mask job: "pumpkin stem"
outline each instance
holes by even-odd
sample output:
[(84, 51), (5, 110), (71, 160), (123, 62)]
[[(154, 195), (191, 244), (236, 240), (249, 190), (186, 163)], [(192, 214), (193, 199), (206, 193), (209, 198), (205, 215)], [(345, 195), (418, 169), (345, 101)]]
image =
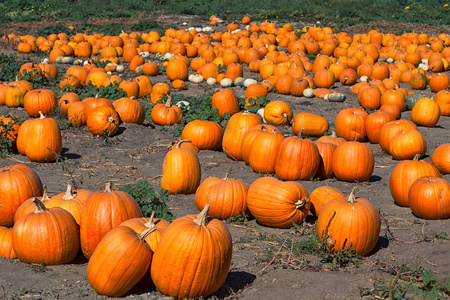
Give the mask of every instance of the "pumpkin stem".
[(138, 234), (137, 233), (137, 237), (141, 240), (144, 240), (149, 234), (157, 230), (156, 226), (154, 224), (154, 226), (155, 227), (149, 228)]
[(144, 225), (144, 226), (148, 228), (152, 228), (154, 225), (155, 227), (155, 225), (153, 221), (154, 215), (155, 215), (155, 211), (152, 211), (152, 213), (149, 219)]
[(306, 198), (300, 199), (295, 203), (296, 209), (300, 209), (300, 208), (304, 207), (309, 199), (308, 197), (304, 197)]
[(231, 170), (227, 172), (224, 178), (224, 180), (227, 180), (230, 174)]
[(112, 192), (111, 188), (112, 184), (111, 182), (108, 182), (106, 183), (105, 192)]
[(42, 197), (41, 202), (45, 202), (49, 200), (50, 200), (50, 199), (47, 192), (47, 187), (45, 184), (43, 188), (43, 193)]
[(422, 154), (418, 153), (414, 155), (416, 156), (413, 157), (413, 160), (418, 161), (421, 156), (421, 155)]
[(71, 200), (75, 198), (75, 194), (73, 192), (73, 188), (71, 184), (69, 183), (67, 186), (66, 192), (64, 196), (61, 198), (64, 200)]
[(111, 115), (109, 118), (108, 116), (108, 122), (113, 123), (114, 123), (114, 119)]
[(203, 210), (199, 213), (197, 217), (193, 222), (200, 226), (205, 226), (208, 224), (207, 217), (209, 211), (210, 205), (208, 204), (206, 204)]
[(165, 107), (170, 108), (171, 106), (171, 97), (172, 96), (168, 95), (167, 94), (168, 98), (165, 104)]
[(176, 143), (176, 147), (174, 148), (180, 148), (180, 145), (184, 142), (192, 142), (189, 140), (180, 140)]
[(355, 203), (356, 201), (355, 195), (354, 195), (358, 187), (359, 186), (357, 186), (353, 187), (353, 188), (348, 198), (347, 204), (348, 203)]
[(305, 128), (302, 128), (299, 133), (298, 135), (298, 139), (302, 140), (302, 133)]
[(331, 137), (333, 138), (337, 138), (337, 134), (335, 129), (334, 126), (331, 130), (332, 132)]
[(33, 202), (35, 203), (36, 207), (36, 209), (34, 213), (42, 213), (46, 211), (48, 211), (48, 210), (44, 205), (41, 200), (37, 199), (39, 198), (34, 198)]
[(45, 119), (45, 118), (44, 114), (40, 111), (38, 112), (40, 115), (40, 119)]

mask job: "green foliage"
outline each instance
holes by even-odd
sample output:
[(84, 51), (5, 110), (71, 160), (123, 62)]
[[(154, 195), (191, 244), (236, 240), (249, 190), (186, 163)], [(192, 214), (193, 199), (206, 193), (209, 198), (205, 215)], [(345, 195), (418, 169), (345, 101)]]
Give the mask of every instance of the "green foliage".
[(2, 55), (4, 54), (0, 55), (0, 81), (14, 81), (19, 72), (19, 70), (22, 64), (15, 59), (17, 58), (13, 55)]
[[(15, 145), (15, 143), (8, 137), (12, 135), (14, 131), (14, 127), (12, 123), (10, 123), (4, 124), (3, 120), (0, 120), (0, 158), (4, 158), (8, 156), (10, 152), (14, 149)], [(22, 118), (16, 117), (11, 117), (12, 120), (18, 124), (22, 124), (23, 122)]]
[(81, 85), (81, 87), (76, 90), (77, 94), (83, 99), (90, 97), (94, 97), (97, 95), (100, 97), (105, 98), (111, 100), (116, 100), (125, 97), (127, 97), (127, 93), (120, 88), (118, 83), (116, 83), (106, 86), (101, 85), (99, 89), (90, 82), (89, 83)]
[(67, 27), (57, 23), (58, 24), (54, 24), (41, 29), (36, 32), (37, 36), (41, 36), (46, 37), (50, 35), (51, 34), (55, 34), (64, 33), (69, 37), (77, 33), (73, 30)]
[(270, 97), (264, 97), (258, 96), (256, 99), (252, 98), (249, 99), (248, 104), (249, 104), (246, 108), (246, 102), (245, 98), (238, 98), (239, 104), (241, 110), (246, 110), (252, 113), (256, 113), (259, 109), (266, 106), (270, 101)]
[(126, 192), (132, 196), (136, 200), (140, 206), (145, 217), (150, 217), (152, 211), (155, 211), (155, 217), (172, 222), (175, 218), (166, 203), (169, 198), (169, 193), (167, 190), (161, 189), (157, 194), (147, 181), (140, 181), (135, 185), (127, 184), (118, 190)]
[(154, 31), (162, 28), (155, 20), (149, 19), (142, 19), (138, 21), (138, 23), (131, 26), (131, 30), (136, 31), (145, 32)]
[(244, 213), (242, 213), (234, 217), (228, 218), (230, 219), (225, 220), (225, 223), (229, 224), (240, 225), (247, 225), (248, 221), (248, 215)]

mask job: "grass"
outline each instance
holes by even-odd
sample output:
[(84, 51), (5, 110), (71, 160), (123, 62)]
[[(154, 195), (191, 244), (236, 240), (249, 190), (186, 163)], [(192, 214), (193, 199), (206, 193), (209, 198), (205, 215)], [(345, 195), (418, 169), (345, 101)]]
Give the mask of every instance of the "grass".
[[(113, 0), (105, 2), (100, 0), (32, 0), (28, 1), (18, 0), (10, 0), (0, 4), (0, 8), (3, 12), (0, 18), (0, 24), (16, 22), (48, 20), (59, 21), (63, 20), (74, 21), (83, 21), (82, 32), (108, 31), (104, 34), (114, 34), (126, 29), (146, 31), (164, 29), (154, 20), (159, 16), (171, 14), (200, 15), (205, 21), (213, 14), (223, 18), (228, 22), (237, 22), (245, 15), (250, 15), (254, 21), (263, 21), (267, 19), (288, 22), (299, 21), (313, 23), (319, 22), (325, 26), (342, 27), (382, 20), (410, 23), (421, 23), (432, 24), (436, 26), (450, 24), (450, 15), (445, 0), (381, 0), (377, 1), (363, 0), (337, 0), (324, 2), (320, 0), (293, 1), (281, 0), (267, 5), (266, 1), (258, 0), (251, 0), (244, 2), (236, 0), (225, 1), (213, 0), (208, 1), (202, 0), (179, 1), (171, 0)], [(98, 27), (94, 21), (99, 18), (133, 18), (140, 22), (127, 29), (125, 24), (110, 24), (106, 27)], [(57, 25), (52, 25), (54, 30), (68, 30)], [(149, 17), (144, 11), (154, 12)]]

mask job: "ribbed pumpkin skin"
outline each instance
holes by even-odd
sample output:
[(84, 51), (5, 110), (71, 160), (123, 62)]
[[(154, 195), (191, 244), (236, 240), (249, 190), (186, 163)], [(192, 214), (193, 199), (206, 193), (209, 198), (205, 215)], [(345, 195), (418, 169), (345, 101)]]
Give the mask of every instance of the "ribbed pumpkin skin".
[(366, 119), (366, 133), (368, 138), (370, 142), (374, 144), (378, 144), (379, 140), (379, 132), (382, 126), (387, 123), (393, 121), (395, 121), (395, 117), (391, 113), (379, 111), (367, 115), (369, 116)]
[(142, 217), (142, 212), (138, 204), (128, 193), (121, 191), (111, 191), (108, 184), (106, 190), (94, 192), (84, 203), (81, 215), (80, 230), (81, 245), (84, 256), (89, 259), (100, 241), (110, 230), (118, 226), (125, 221), (133, 218)]
[(320, 157), (320, 161), (318, 169), (315, 175), (315, 176), (320, 178), (321, 179), (333, 178), (333, 172), (331, 163), (334, 150), (338, 147), (334, 144), (315, 141), (314, 143), (315, 143), (318, 148)]
[(38, 198), (44, 205), (48, 202), (49, 198), (47, 193), (47, 189), (44, 185), (44, 189), (42, 197), (32, 197), (24, 201), (19, 207), (16, 211), (14, 215), (14, 223), (16, 223), (19, 218), (26, 214), (32, 213), (35, 212), (36, 208), (36, 204), (33, 202), (35, 198)]
[(231, 264), (232, 252), (232, 242), (230, 233), (222, 221), (209, 217), (206, 225), (198, 225), (194, 222), (198, 215), (188, 215), (177, 219), (169, 226), (162, 237), (154, 254), (151, 266), (151, 276), (155, 285), (163, 294), (180, 299), (211, 295), (219, 289), (225, 281)]
[(310, 198), (308, 193), (304, 187), (298, 182), (290, 181), (284, 182), (272, 177), (261, 177), (256, 180), (250, 185), (247, 197), (247, 203), (249, 211), (256, 219), (260, 223), (266, 226), (278, 228), (292, 228), (292, 221), (296, 224), (301, 224), (308, 213), (310, 208)]
[(124, 123), (133, 123), (141, 125), (145, 119), (145, 110), (143, 106), (138, 101), (128, 98), (122, 98), (115, 101), (113, 105), (116, 111), (120, 115), (120, 120)]
[(334, 152), (332, 159), (332, 169), (334, 174), (337, 179), (350, 182), (357, 181), (361, 182), (369, 180), (374, 170), (374, 158), (373, 153), (369, 146), (359, 142), (353, 141), (351, 142), (347, 142), (337, 147)]
[(292, 126), (294, 134), (297, 135), (304, 127), (303, 134), (317, 137), (322, 136), (328, 131), (328, 121), (324, 118), (322, 116), (309, 113), (305, 112), (302, 112), (295, 115)]
[(58, 123), (52, 118), (45, 118), (42, 114), (40, 118), (25, 121), (19, 129), (17, 142), (17, 146), (20, 153), (27, 156), (32, 162), (52, 162), (56, 160), (55, 153), (60, 154), (62, 150), (62, 139), (60, 129)]
[(12, 229), (8, 228), (9, 227), (0, 226), (0, 257), (6, 257), (12, 259), (17, 258), (17, 256), (14, 251), (12, 245)]
[(221, 220), (225, 220), (243, 213), (248, 213), (247, 202), (248, 185), (240, 180), (233, 179), (226, 176), (225, 178), (211, 177), (206, 178), (200, 185), (195, 194), (195, 202), (198, 209), (203, 210), (207, 202), (210, 206), (208, 215), (212, 216)]
[(422, 158), (426, 154), (427, 148), (427, 143), (424, 135), (417, 130), (409, 130), (404, 132), (403, 132), (396, 135), (392, 138), (389, 144), (389, 152), (393, 157), (394, 159), (399, 160), (412, 159), (418, 152)]
[(241, 148), (242, 159), (248, 166), (250, 163), (250, 149), (253, 142), (259, 134), (266, 132), (274, 132), (282, 136), (283, 136), (282, 132), (276, 127), (272, 125), (266, 124), (262, 125), (256, 125), (247, 130), (245, 134), (242, 139)]
[(118, 131), (120, 123), (120, 119), (118, 114), (113, 108), (106, 106), (101, 106), (96, 108), (89, 113), (87, 117), (87, 126), (90, 132), (95, 136), (102, 136), (105, 134), (108, 136), (113, 136)]
[(246, 112), (240, 112), (235, 114), (229, 119), (222, 141), (222, 145), (223, 151), (227, 156), (231, 158), (239, 161), (243, 160), (242, 155), (242, 151), (241, 147), (243, 138), (246, 133), (251, 127), (261, 124), (262, 122), (258, 115), (252, 113)]
[(410, 208), (415, 215), (420, 218), (433, 220), (450, 218), (450, 183), (440, 177), (427, 176), (418, 179), (412, 184), (408, 196)]
[(277, 150), (280, 144), (284, 139), (284, 135), (278, 134), (275, 130), (271, 132), (267, 131), (263, 132), (256, 136), (251, 145), (249, 151), (249, 164), (253, 171), (258, 173), (267, 174), (271, 174), (275, 172), (275, 166)]
[[(335, 251), (349, 247), (352, 243), (352, 249), (362, 255), (367, 255), (373, 250), (378, 240), (380, 231), (381, 223), (380, 217), (378, 211), (368, 199), (358, 198), (355, 203), (349, 203), (347, 198), (333, 199), (325, 205), (321, 211), (317, 223), (317, 232), (320, 239), (327, 238), (323, 234), (329, 223), (328, 234), (332, 239), (332, 243), (328, 245), (335, 243), (333, 250)], [(336, 213), (331, 222), (330, 221), (334, 213)]]
[(122, 296), (130, 290), (144, 276), (150, 265), (153, 253), (149, 246), (145, 241), (138, 238), (135, 231), (131, 228), (123, 226), (119, 226), (110, 231), (100, 242), (92, 255), (87, 267), (87, 277), (90, 284), (97, 293), (111, 297), (118, 297)]
[(336, 118), (335, 123), (335, 129), (338, 136), (343, 138), (349, 141), (363, 141), (367, 138), (365, 120), (368, 115), (364, 110), (354, 107), (356, 108), (348, 108), (340, 111)]
[(47, 265), (57, 265), (71, 262), (76, 256), (79, 250), (80, 242), (79, 236), (80, 230), (78, 225), (72, 215), (66, 211), (60, 208), (54, 208), (42, 212), (38, 212), (25, 215), (18, 219), (13, 228), (13, 248), (18, 258), (22, 261), (29, 263), (44, 263)]
[(194, 120), (188, 123), (183, 130), (181, 136), (183, 140), (190, 140), (192, 144), (196, 146), (200, 150), (217, 150), (221, 147), (222, 143), (223, 131), (222, 127), (217, 123), (213, 121)]
[(55, 95), (53, 91), (48, 89), (37, 89), (29, 91), (25, 94), (24, 99), (24, 107), (26, 111), (30, 117), (37, 117), (40, 115), (39, 112), (40, 111), (45, 115), (49, 114), (51, 110), (57, 106), (57, 100)]
[(317, 217), (320, 215), (320, 212), (325, 205), (330, 201), (337, 198), (342, 198), (346, 196), (341, 192), (341, 191), (336, 188), (328, 186), (321, 186), (323, 187), (319, 187), (312, 192), (311, 192), (310, 196), (311, 202), (310, 210), (313, 215)]
[(42, 196), (43, 188), (40, 178), (34, 170), (23, 164), (17, 164), (4, 167), (0, 169), (0, 226), (12, 226), (14, 223), (14, 214), (23, 202), (32, 197), (37, 197)]
[(440, 106), (434, 101), (429, 98), (424, 97), (417, 101), (411, 111), (411, 120), (417, 125), (429, 127), (434, 127), (438, 123), (440, 116)]
[(378, 141), (380, 145), (383, 150), (389, 153), (389, 144), (393, 137), (398, 134), (409, 130), (416, 129), (417, 131), (417, 127), (410, 121), (404, 119), (400, 119), (400, 120), (393, 121), (386, 123), (380, 128), (379, 133)]
[(450, 143), (445, 143), (437, 147), (433, 153), (432, 158), (432, 164), (438, 169), (441, 174), (449, 174), (450, 172)]
[(394, 199), (395, 203), (401, 206), (409, 207), (408, 193), (411, 186), (417, 179), (426, 176), (434, 176), (441, 177), (439, 172), (433, 165), (428, 162), (424, 161), (419, 161), (415, 159), (400, 162), (392, 171), (390, 179), (390, 190), (391, 194)]
[(311, 141), (307, 139), (303, 140), (296, 137), (288, 137), (281, 142), (278, 148), (275, 166), (275, 172), (278, 178), (285, 180), (310, 180), (317, 172), (320, 162), (320, 155), (317, 146)]
[(196, 153), (192, 150), (187, 148), (175, 148), (167, 152), (164, 160), (162, 172), (163, 176), (161, 180), (161, 188), (168, 190), (172, 194), (189, 194), (194, 193), (200, 184), (201, 176), (201, 169), (199, 160)]
[(232, 115), (239, 111), (239, 105), (237, 97), (233, 90), (228, 88), (224, 88), (226, 89), (222, 89), (216, 90), (216, 91), (212, 97), (212, 109), (216, 109), (216, 107), (219, 111), (219, 115), (223, 118), (225, 114), (226, 113), (230, 113), (228, 114)]

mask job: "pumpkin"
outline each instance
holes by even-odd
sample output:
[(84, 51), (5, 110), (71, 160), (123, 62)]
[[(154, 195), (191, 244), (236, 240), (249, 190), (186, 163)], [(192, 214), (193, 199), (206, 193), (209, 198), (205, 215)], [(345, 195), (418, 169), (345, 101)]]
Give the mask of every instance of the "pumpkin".
[(419, 155), (417, 155), (411, 160), (406, 160), (401, 162), (396, 165), (392, 171), (390, 178), (390, 191), (393, 198), (396, 204), (407, 207), (409, 206), (408, 193), (411, 186), (416, 179), (426, 176), (435, 176), (440, 177), (439, 171), (433, 165), (426, 161), (419, 161)]
[(349, 182), (358, 181), (360, 182), (369, 180), (374, 170), (374, 158), (372, 150), (365, 144), (355, 141), (349, 141), (338, 146), (335, 150), (331, 161), (333, 173), (338, 180), (349, 181)]
[(311, 204), (310, 209), (311, 213), (316, 217), (319, 217), (321, 211), (326, 204), (330, 201), (337, 198), (342, 198), (346, 196), (338, 189), (333, 187), (327, 186), (323, 186), (316, 188), (310, 195)]
[(62, 150), (62, 139), (60, 129), (58, 123), (52, 118), (47, 118), (41, 113), (40, 118), (27, 120), (23, 123), (19, 129), (17, 141), (17, 146), (20, 153), (27, 156), (32, 162), (51, 162), (56, 160), (56, 156), (60, 154)]
[(139, 205), (134, 198), (127, 193), (122, 191), (111, 191), (111, 183), (107, 182), (104, 191), (99, 191), (92, 193), (90, 197), (85, 201), (82, 208), (80, 226), (80, 234), (81, 248), (84, 255), (88, 260), (91, 257), (95, 249), (103, 237), (112, 229), (118, 226), (125, 221), (134, 218), (143, 217), (142, 212)]
[(96, 108), (102, 106), (106, 106), (111, 108), (115, 108), (114, 107), (111, 102), (111, 101), (105, 98), (101, 98), (98, 94), (95, 97), (91, 97), (85, 98), (82, 102), (86, 104), (84, 112), (86, 116), (87, 117), (90, 113), (92, 111)]
[(200, 150), (216, 150), (220, 149), (222, 144), (223, 130), (221, 126), (217, 123), (213, 121), (194, 120), (188, 123), (184, 128), (180, 137), (184, 140), (188, 140)]
[(246, 111), (234, 114), (229, 120), (225, 131), (223, 136), (222, 143), (223, 152), (229, 157), (238, 161), (242, 160), (242, 142), (245, 135), (248, 130), (253, 127), (257, 125), (262, 123), (260, 118), (256, 114)]
[[(135, 285), (139, 282), (148, 270), (152, 259), (153, 253), (149, 245), (144, 241), (147, 235), (148, 235), (157, 228), (147, 229), (137, 234), (132, 228), (124, 226), (119, 226), (108, 232), (98, 245), (90, 259), (87, 268), (87, 278), (90, 284), (97, 293), (111, 297), (119, 297), (124, 295)], [(114, 260), (110, 259), (114, 256)]]
[(439, 106), (440, 110), (440, 115), (443, 116), (450, 116), (450, 92), (446, 90), (442, 90), (444, 91), (439, 91), (434, 98), (435, 104), (436, 102)]
[(80, 225), (81, 217), (81, 213), (84, 202), (90, 197), (93, 192), (88, 190), (80, 189), (74, 190), (71, 184), (68, 184), (65, 192), (58, 194), (52, 197), (45, 202), (45, 206), (48, 208), (57, 207), (64, 209), (70, 213), (74, 218), (78, 225)]
[(445, 175), (450, 173), (450, 143), (446, 143), (438, 146), (434, 151), (432, 157), (432, 164), (438, 169), (441, 174)]
[(166, 74), (169, 80), (172, 81), (177, 80), (175, 79), (186, 80), (188, 77), (188, 67), (183, 61), (179, 60), (173, 60), (168, 63), (166, 69)]
[(127, 220), (120, 224), (120, 226), (124, 226), (132, 228), (136, 233), (141, 232), (147, 229), (155, 228), (156, 230), (152, 231), (145, 237), (145, 241), (149, 244), (152, 251), (154, 252), (157, 247), (162, 235), (170, 224), (171, 223), (163, 219), (154, 218), (155, 213), (154, 210), (149, 218), (141, 217), (143, 218), (135, 218)]
[(411, 79), (410, 84), (412, 89), (419, 90), (424, 90), (427, 86), (427, 82), (426, 75), (422, 73), (418, 72), (411, 75)]
[(152, 85), (151, 81), (147, 76), (143, 75), (142, 75), (134, 78), (133, 80), (138, 83), (139, 89), (138, 87), (139, 92), (138, 94), (138, 98), (144, 97), (150, 95), (152, 92)]
[(231, 116), (239, 111), (239, 103), (236, 95), (232, 89), (226, 88), (224, 89), (217, 89), (214, 93), (212, 97), (212, 109), (218, 109), (219, 115), (223, 118), (227, 112)]
[(161, 98), (162, 97), (163, 97), (170, 94), (170, 86), (166, 83), (159, 82), (152, 86), (151, 103), (153, 104), (157, 103)]
[(67, 115), (69, 122), (73, 125), (81, 126), (86, 124), (87, 118), (85, 112), (85, 103), (81, 102), (76, 102), (71, 105), (68, 110)]
[(33, 202), (35, 198), (37, 198), (45, 205), (50, 199), (47, 193), (47, 188), (44, 184), (43, 189), (43, 191), (42, 196), (36, 197), (32, 197), (24, 201), (17, 209), (14, 215), (14, 223), (16, 223), (19, 218), (26, 214), (34, 212), (36, 209), (36, 204)]
[(320, 162), (320, 155), (317, 146), (310, 139), (301, 139), (302, 129), (298, 135), (298, 136), (289, 137), (284, 139), (280, 144), (278, 148), (275, 165), (275, 172), (278, 178), (285, 180), (310, 180), (317, 172)]
[(380, 107), (380, 100), (382, 96), (382, 95), (381, 91), (378, 86), (377, 86), (370, 83), (365, 86), (361, 87), (358, 92), (358, 101), (363, 108), (372, 110)]
[(167, 229), (162, 237), (154, 254), (151, 265), (151, 277), (156, 287), (164, 294), (178, 299), (200, 297), (206, 297), (217, 291), (226, 280), (231, 263), (232, 253), (232, 243), (231, 236), (225, 224), (221, 221), (207, 216), (209, 208), (207, 203), (201, 213), (197, 215), (189, 215), (176, 219)]
[(365, 124), (366, 124), (366, 133), (368, 138), (370, 142), (374, 144), (378, 144), (379, 138), (379, 132), (382, 126), (387, 123), (393, 121), (395, 121), (395, 117), (391, 113), (379, 111), (371, 113), (367, 116)]
[(347, 68), (340, 73), (339, 77), (339, 81), (340, 81), (342, 85), (349, 86), (354, 85), (356, 82), (358, 78), (356, 71), (350, 68)]
[[(15, 117), (4, 116), (0, 116), (0, 137), (5, 138), (6, 138), (12, 141), (12, 146), (14, 146), (16, 141), (20, 125)], [(10, 129), (5, 129), (7, 128), (10, 123)], [(1, 150), (2, 146), (0, 146)], [(6, 144), (3, 145), (7, 146)]]
[(151, 114), (151, 118), (154, 123), (158, 125), (169, 125), (169, 126), (180, 123), (182, 118), (182, 112), (180, 108), (176, 105), (171, 105), (171, 97), (169, 96), (165, 104), (159, 103), (154, 106)]
[(250, 185), (247, 196), (247, 204), (250, 212), (260, 224), (271, 227), (280, 228), (290, 228), (295, 224), (302, 224), (309, 211), (310, 205), (310, 199), (309, 194), (305, 188), (299, 183), (294, 181), (288, 181), (284, 182), (272, 177), (262, 177), (257, 179)]
[(247, 199), (248, 185), (240, 180), (229, 178), (229, 173), (227, 173), (224, 178), (212, 177), (206, 178), (199, 186), (195, 194), (195, 204), (200, 211), (203, 210), (206, 204), (210, 204), (208, 215), (212, 216), (221, 220), (223, 220), (238, 216), (238, 215), (248, 213), (247, 204)]
[(442, 178), (431, 176), (427, 176), (417, 179), (411, 186), (408, 195), (409, 205), (412, 211), (417, 217), (430, 220), (445, 219), (450, 217), (450, 183)]
[[(256, 101), (258, 97), (266, 97), (267, 95), (267, 90), (262, 85), (254, 83), (254, 84), (249, 85), (246, 89), (245, 93), (246, 103), (246, 107), (250, 105)], [(236, 86), (236, 81), (235, 84)]]
[(398, 134), (394, 136), (391, 140), (389, 144), (389, 152), (393, 157), (394, 159), (399, 160), (412, 159), (418, 153), (422, 158), (425, 154), (427, 149), (427, 143), (424, 135), (417, 130), (413, 129)]
[(89, 69), (85, 68), (87, 67), (77, 66), (72, 66), (66, 71), (65, 76), (67, 76), (71, 75), (77, 77), (80, 81), (81, 84), (86, 84), (86, 80), (89, 74)]
[(55, 93), (51, 90), (47, 89), (35, 89), (26, 93), (24, 97), (24, 106), (27, 113), (30, 117), (36, 117), (40, 116), (40, 113), (47, 115), (57, 106), (57, 101)]
[(291, 108), (288, 104), (283, 101), (272, 101), (265, 106), (264, 111), (264, 119), (269, 123), (277, 126), (282, 125), (288, 124), (292, 119), (293, 113)]
[(36, 205), (36, 210), (32, 213), (24, 215), (18, 219), (13, 228), (12, 233), (12, 239), (14, 252), (20, 260), (29, 263), (43, 263), (46, 265), (57, 265), (71, 262), (77, 255), (80, 246), (79, 231), (79, 227), (72, 215), (68, 212), (60, 208), (47, 209), (37, 197), (34, 201)]
[(333, 176), (332, 166), (331, 164), (333, 153), (337, 146), (335, 144), (316, 141), (315, 143), (318, 148), (320, 157), (320, 163), (317, 171), (315, 175), (315, 177), (322, 179), (332, 178)]
[(274, 173), (275, 169), (275, 164), (277, 149), (284, 137), (283, 135), (278, 133), (275, 129), (271, 131), (263, 131), (254, 138), (250, 146), (248, 153), (249, 160), (249, 164), (253, 171), (259, 173), (266, 174), (270, 174)]
[(447, 74), (445, 73), (438, 73), (436, 74), (432, 74), (430, 78), (429, 84), (431, 91), (436, 93), (443, 90), (447, 89), (447, 88), (449, 85), (449, 78)]
[(397, 88), (387, 90), (382, 94), (381, 99), (380, 101), (381, 105), (388, 104), (394, 104), (401, 108), (400, 109), (401, 111), (405, 111), (406, 109), (406, 103), (405, 101), (406, 95), (401, 92), (402, 91)]
[(268, 132), (275, 133), (281, 136), (283, 136), (282, 132), (279, 129), (272, 125), (264, 124), (266, 125), (256, 125), (247, 130), (241, 141), (241, 160), (243, 160), (248, 166), (250, 163), (250, 149), (252, 145), (253, 142), (258, 135), (264, 132)]
[(186, 88), (186, 86), (185, 81), (184, 81), (180, 79), (177, 79), (172, 82), (172, 86), (174, 89), (185, 90)]
[(346, 142), (346, 140), (344, 138), (338, 137), (336, 133), (335, 128), (332, 128), (331, 131), (332, 131), (331, 135), (327, 136), (323, 136), (318, 139), (317, 141), (320, 142), (325, 142), (334, 144), (337, 146), (339, 146), (341, 144)]
[(77, 94), (73, 92), (70, 92), (63, 95), (58, 102), (58, 106), (61, 112), (64, 116), (67, 116), (68, 110), (72, 103), (79, 102), (81, 101), (80, 97)]
[(365, 120), (369, 114), (362, 109), (355, 107), (351, 108), (347, 108), (340, 111), (336, 117), (335, 124), (335, 129), (338, 136), (343, 138), (349, 141), (362, 141), (366, 140), (367, 136), (366, 131)]
[(311, 136), (316, 136), (314, 137), (323, 136), (328, 130), (328, 121), (324, 118), (322, 116), (310, 113), (305, 112), (301, 112), (296, 114), (293, 120), (292, 127), (294, 134), (298, 135), (301, 129), (303, 129), (303, 134)]
[(24, 97), (27, 92), (28, 92), (26, 88), (17, 84), (11, 84), (13, 85), (9, 85), (5, 92), (4, 100), (5, 98), (4, 104), (8, 107), (19, 107), (24, 105)]
[(403, 119), (398, 120), (385, 123), (379, 130), (378, 140), (381, 147), (385, 152), (389, 153), (389, 144), (393, 137), (398, 134), (409, 130), (416, 129), (417, 131), (417, 127), (410, 121)]
[(65, 75), (65, 77), (64, 78), (60, 80), (59, 86), (61, 91), (70, 91), (78, 89), (81, 85), (81, 83), (79, 79), (75, 76), (71, 75)]
[(319, 88), (331, 88), (335, 83), (335, 76), (333, 72), (330, 70), (322, 69), (317, 71), (314, 75), (314, 85)]
[(362, 255), (367, 255), (373, 250), (378, 240), (381, 227), (381, 219), (378, 211), (370, 201), (363, 198), (355, 198), (356, 187), (354, 187), (348, 198), (344, 197), (331, 200), (323, 207), (317, 221), (317, 232), (318, 238), (327, 242), (332, 252), (338, 251), (342, 249), (350, 249)]
[(102, 136), (106, 134), (108, 136), (112, 136), (117, 133), (120, 123), (120, 118), (117, 112), (112, 108), (108, 106), (99, 106), (93, 110), (88, 114), (86, 123), (89, 130), (94, 136)]
[(142, 65), (142, 72), (144, 75), (151, 76), (157, 76), (159, 72), (159, 66), (154, 62), (147, 62)]
[(192, 150), (188, 148), (180, 148), (180, 144), (184, 142), (184, 140), (180, 140), (176, 145), (176, 146), (166, 153), (162, 169), (163, 175), (161, 181), (161, 188), (168, 190), (172, 194), (191, 194), (195, 192), (200, 184), (201, 174), (201, 169), (199, 160), (196, 153)]
[(23, 202), (32, 197), (37, 197), (43, 195), (43, 187), (40, 179), (36, 172), (28, 166), (21, 164), (17, 164), (4, 167), (0, 169), (0, 226), (12, 226), (14, 222), (14, 214)]
[(133, 99), (129, 98), (122, 98), (113, 102), (114, 108), (119, 115), (121, 122), (126, 123), (132, 123), (142, 125), (145, 119), (145, 110), (141, 103)]
[(20, 67), (19, 72), (20, 75), (25, 76), (25, 74), (30, 76), (30, 78), (35, 78), (42, 75), (42, 71), (38, 64), (36, 64), (32, 62), (28, 63), (25, 63)]
[(432, 127), (436, 126), (436, 125), (439, 120), (440, 116), (440, 106), (434, 101), (429, 98), (425, 97), (417, 101), (411, 111), (411, 121), (417, 125), (425, 126), (428, 127)]
[(9, 227), (0, 226), (0, 257), (6, 257), (10, 259), (18, 258), (14, 251), (12, 245), (12, 229), (8, 228)]

